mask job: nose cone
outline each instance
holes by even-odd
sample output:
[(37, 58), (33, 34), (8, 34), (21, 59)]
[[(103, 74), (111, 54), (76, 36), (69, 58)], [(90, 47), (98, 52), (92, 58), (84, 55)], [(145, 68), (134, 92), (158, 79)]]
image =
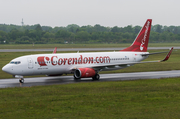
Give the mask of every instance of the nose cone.
[(6, 68), (7, 70), (6, 66), (6, 64), (2, 69), (2, 71), (6, 72)]
[(9, 73), (10, 73), (11, 69), (12, 70), (8, 64), (6, 65), (2, 68), (2, 71)]

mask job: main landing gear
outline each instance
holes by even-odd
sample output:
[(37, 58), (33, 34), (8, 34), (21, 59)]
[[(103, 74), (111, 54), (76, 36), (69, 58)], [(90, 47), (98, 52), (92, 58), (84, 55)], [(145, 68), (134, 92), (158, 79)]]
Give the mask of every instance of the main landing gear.
[(19, 81), (20, 83), (24, 83), (24, 78), (20, 78)]
[(98, 80), (100, 79), (100, 75), (99, 74), (95, 74), (94, 78), (93, 76), (92, 79), (93, 81)]
[[(95, 74), (92, 78), (93, 81), (96, 81), (100, 79), (100, 75), (99, 74)], [(81, 78), (76, 78), (74, 75), (74, 81), (80, 81)], [(88, 77), (87, 76), (87, 78), (88, 78)]]

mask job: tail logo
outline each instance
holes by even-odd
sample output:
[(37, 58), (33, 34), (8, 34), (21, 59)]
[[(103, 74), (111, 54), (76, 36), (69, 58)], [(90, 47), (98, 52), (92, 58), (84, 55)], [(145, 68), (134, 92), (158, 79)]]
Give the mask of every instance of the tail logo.
[(144, 45), (146, 40), (147, 34), (149, 28), (150, 22), (148, 20), (147, 25), (146, 27), (145, 25), (146, 28), (144, 36), (141, 42), (140, 48), (141, 52), (144, 48)]

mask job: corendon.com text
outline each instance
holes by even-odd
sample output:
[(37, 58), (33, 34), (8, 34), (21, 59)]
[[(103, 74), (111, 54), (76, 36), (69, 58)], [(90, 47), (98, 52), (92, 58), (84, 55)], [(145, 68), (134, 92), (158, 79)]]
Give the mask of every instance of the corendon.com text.
[(51, 57), (51, 61), (52, 65), (64, 65), (69, 64), (67, 65), (80, 64), (88, 64), (103, 63), (110, 63), (110, 57), (108, 56), (91, 57), (83, 57), (81, 54), (79, 58), (58, 58), (57, 56), (53, 56)]

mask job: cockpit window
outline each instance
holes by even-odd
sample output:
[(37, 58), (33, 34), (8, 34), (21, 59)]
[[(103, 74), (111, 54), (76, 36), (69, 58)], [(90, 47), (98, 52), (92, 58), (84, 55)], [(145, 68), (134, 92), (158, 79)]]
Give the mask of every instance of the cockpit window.
[(10, 64), (20, 64), (22, 62), (18, 61), (11, 61)]

